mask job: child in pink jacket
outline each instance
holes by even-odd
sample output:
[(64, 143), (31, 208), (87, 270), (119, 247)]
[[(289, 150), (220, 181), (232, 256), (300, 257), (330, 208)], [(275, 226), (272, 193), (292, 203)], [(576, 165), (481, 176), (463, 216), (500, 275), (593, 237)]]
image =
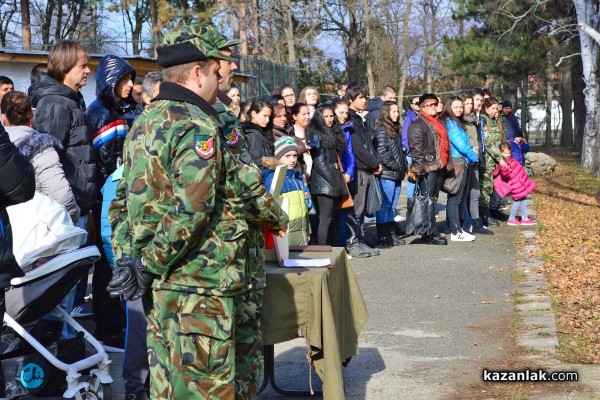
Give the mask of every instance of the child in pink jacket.
[[(535, 221), (528, 218), (526, 206), (527, 196), (533, 192), (537, 186), (534, 182), (530, 180), (523, 166), (515, 158), (511, 157), (512, 148), (510, 143), (506, 142), (500, 144), (499, 148), (503, 158), (504, 163), (501, 163), (494, 171), (494, 187), (501, 198), (511, 193), (514, 201), (507, 224), (515, 226), (520, 225), (536, 225)], [(521, 209), (521, 220), (516, 219), (516, 213), (519, 208)]]

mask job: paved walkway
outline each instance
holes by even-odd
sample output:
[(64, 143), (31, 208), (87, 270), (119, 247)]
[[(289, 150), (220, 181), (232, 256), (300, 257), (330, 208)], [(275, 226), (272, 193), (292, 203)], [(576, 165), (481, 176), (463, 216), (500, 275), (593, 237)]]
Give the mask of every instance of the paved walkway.
[[(519, 227), (502, 226), (494, 228), (495, 236), (480, 235), (473, 243), (449, 242), (448, 246), (409, 245), (383, 250), (381, 256), (362, 259), (353, 259), (352, 263), (370, 313), (370, 322), (359, 340), (360, 352), (343, 371), (347, 398), (370, 399), (491, 399), (498, 398), (482, 380), (482, 369), (506, 369), (515, 353), (516, 327), (520, 321), (515, 312), (514, 295), (517, 288), (513, 280), (517, 265), (518, 252), (514, 241), (522, 240)], [(308, 389), (308, 369), (303, 338), (275, 346), (278, 384), (287, 389)], [(546, 399), (595, 398), (590, 390), (584, 397), (574, 397), (554, 387), (550, 394), (542, 383), (535, 398)], [(541, 358), (542, 353), (536, 353), (538, 359), (532, 361), (536, 364), (557, 368), (557, 360)], [(259, 398), (285, 398), (269, 388)], [(585, 373), (586, 378), (600, 375), (597, 368)], [(318, 388), (320, 384), (318, 377), (312, 373), (313, 387)], [(442, 223), (446, 216), (442, 210), (437, 221)], [(571, 385), (564, 388), (568, 393), (576, 389)], [(404, 211), (405, 199), (401, 198), (400, 206)], [(445, 198), (441, 197), (439, 204), (445, 207)], [(371, 236), (375, 235), (373, 226), (368, 230)]]

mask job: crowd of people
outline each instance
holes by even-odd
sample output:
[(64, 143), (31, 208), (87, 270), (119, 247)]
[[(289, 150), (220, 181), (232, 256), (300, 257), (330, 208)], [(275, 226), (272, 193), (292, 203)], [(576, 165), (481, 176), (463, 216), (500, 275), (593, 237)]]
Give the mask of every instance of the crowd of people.
[[(296, 98), (296, 88), (287, 84), (275, 89), (269, 98), (243, 102), (240, 89), (231, 83), (237, 66), (231, 52), (240, 41), (228, 39), (210, 25), (191, 25), (169, 33), (157, 50), (159, 70), (140, 78), (130, 63), (115, 55), (103, 56), (96, 70), (96, 98), (87, 109), (80, 92), (91, 72), (84, 46), (68, 39), (53, 45), (46, 64), (35, 66), (28, 94), (16, 91), (9, 77), (0, 77), (0, 165), (3, 177), (0, 183), (1, 281), (7, 287), (9, 278), (21, 273), (10, 253), (10, 225), (4, 208), (32, 197), (34, 188), (65, 207), (75, 225), (85, 229), (98, 241), (102, 259), (95, 263), (92, 287), (93, 310), (87, 310), (85, 278), (59, 305), (76, 317), (94, 315), (96, 335), (108, 351), (126, 351), (123, 369), (127, 399), (165, 398), (254, 398), (262, 375), (260, 312), (265, 285), (264, 262), (265, 234), (287, 235), (291, 245), (319, 244), (345, 247), (351, 257), (376, 257), (382, 249), (406, 244), (406, 233), (397, 222), (404, 219), (397, 211), (403, 181), (408, 199), (408, 223), (421, 238), (413, 243), (444, 245), (450, 241), (473, 241), (478, 234), (491, 235), (501, 219), (512, 225), (536, 224), (526, 214), (526, 198), (535, 188), (523, 167), (528, 147), (508, 99), (500, 102), (486, 90), (474, 89), (443, 99), (432, 93), (411, 97), (404, 116), (393, 87), (385, 86), (378, 97), (367, 100), (367, 88), (359, 82), (340, 83), (337, 96), (323, 101), (316, 86), (306, 86)], [(281, 194), (289, 199), (285, 213), (268, 191), (278, 164), (287, 167)], [(448, 192), (446, 232), (438, 232), (435, 209), (440, 190)], [(375, 217), (377, 242), (365, 243), (365, 217)], [(425, 199), (430, 206), (418, 229), (413, 225), (419, 199)], [(514, 201), (509, 217), (501, 212), (502, 199), (511, 194)], [(75, 334), (64, 328), (63, 339)]]

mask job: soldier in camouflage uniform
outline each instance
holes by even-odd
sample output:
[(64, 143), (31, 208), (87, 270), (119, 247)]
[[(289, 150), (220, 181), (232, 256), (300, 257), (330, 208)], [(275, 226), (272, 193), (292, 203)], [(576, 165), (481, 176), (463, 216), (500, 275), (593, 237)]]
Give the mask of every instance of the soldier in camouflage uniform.
[(500, 122), (501, 118), (497, 117), (497, 111), (498, 103), (496, 99), (484, 99), (483, 111), (481, 113), (481, 128), (483, 132), (482, 150), (484, 162), (480, 164), (480, 178), (481, 186), (480, 207), (487, 213), (489, 213), (490, 198), (494, 190), (493, 183), (493, 172), (499, 162), (504, 164), (499, 147), (500, 143), (504, 140), (503, 130)]
[(151, 284), (152, 305), (147, 313), (151, 397), (158, 399), (233, 399), (236, 395), (236, 341), (247, 332), (253, 332), (259, 300), (252, 286), (249, 266), (248, 223), (268, 225), (267, 221), (277, 221), (270, 229), (282, 231), (288, 222), (270, 196), (250, 193), (241, 182), (237, 163), (222, 132), (219, 116), (210, 105), (215, 102), (218, 86), (224, 80), (218, 73), (223, 61), (232, 62), (232, 58), (221, 53), (214, 44), (218, 33), (213, 27), (193, 25), (167, 34), (158, 52), (157, 62), (163, 67), (164, 80), (159, 94), (132, 127), (124, 148), (124, 175), (109, 214), (113, 229), (113, 246), (117, 263), (108, 291), (112, 294), (134, 299), (142, 295)]
[[(266, 284), (266, 279), (264, 267), (265, 255), (265, 240), (263, 230), (265, 224), (249, 223), (248, 228), (249, 267), (250, 283), (249, 290), (255, 293), (256, 303), (250, 304), (249, 314), (243, 310), (244, 305), (239, 305), (242, 309), (238, 315), (244, 315), (250, 320), (246, 327), (250, 328), (243, 337), (236, 331), (236, 394), (238, 398), (254, 398), (263, 377), (264, 361), (262, 353), (263, 343), (260, 328), (260, 314), (262, 306), (262, 298)], [(221, 61), (221, 68), (219, 72), (224, 81), (220, 84), (216, 102), (213, 106), (220, 116), (223, 123), (222, 130), (228, 146), (237, 163), (240, 181), (244, 190), (240, 195), (244, 201), (248, 197), (255, 197), (261, 199), (266, 196), (271, 197), (266, 191), (261, 179), (261, 169), (252, 162), (247, 142), (236, 111), (232, 109), (233, 104), (232, 99), (227, 96), (227, 92), (231, 87), (233, 72), (238, 67), (232, 62)], [(222, 54), (231, 55), (230, 47), (239, 44), (243, 40), (229, 40), (222, 35), (215, 45)], [(280, 219), (287, 219), (287, 215), (282, 210), (275, 221), (268, 221), (268, 227), (277, 226)], [(245, 202), (246, 206), (253, 203)]]

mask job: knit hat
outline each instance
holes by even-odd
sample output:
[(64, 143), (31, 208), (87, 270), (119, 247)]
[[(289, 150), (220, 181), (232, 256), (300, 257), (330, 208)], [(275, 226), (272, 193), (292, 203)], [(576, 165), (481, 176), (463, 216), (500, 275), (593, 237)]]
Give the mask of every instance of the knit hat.
[(436, 101), (437, 102), (439, 101), (437, 96), (433, 93), (425, 93), (419, 97), (419, 105), (423, 104), (425, 101), (431, 99)]
[(507, 107), (512, 108), (512, 104), (510, 100), (509, 99), (505, 99), (502, 103), (502, 108), (503, 108)]
[(280, 158), (288, 152), (293, 151), (298, 152), (298, 148), (295, 141), (292, 137), (288, 136), (284, 136), (275, 141), (274, 146), (275, 150), (274, 151), (274, 155), (276, 159)]
[(229, 40), (217, 31), (215, 27), (211, 25), (192, 24), (177, 30), (171, 31), (166, 34), (161, 44), (157, 49), (157, 63), (163, 68), (184, 64), (196, 61), (204, 61), (211, 57), (231, 61), (236, 60), (219, 52), (219, 49), (223, 49), (241, 42), (240, 40)]

